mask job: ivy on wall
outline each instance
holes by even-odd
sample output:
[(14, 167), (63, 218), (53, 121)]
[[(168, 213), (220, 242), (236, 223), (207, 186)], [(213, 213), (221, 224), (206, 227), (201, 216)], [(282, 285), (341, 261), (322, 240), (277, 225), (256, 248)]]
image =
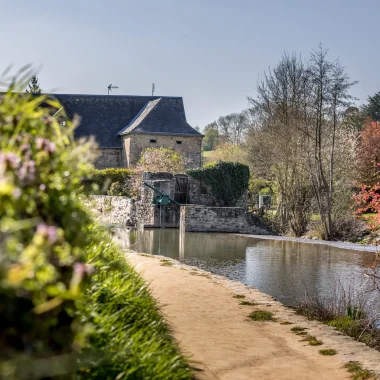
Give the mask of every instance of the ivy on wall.
[(229, 207), (233, 207), (248, 188), (249, 178), (250, 175), (248, 166), (241, 163), (233, 162), (219, 162), (214, 165), (207, 166), (200, 169), (191, 169), (187, 171), (188, 175), (210, 186), (214, 197), (224, 206)]

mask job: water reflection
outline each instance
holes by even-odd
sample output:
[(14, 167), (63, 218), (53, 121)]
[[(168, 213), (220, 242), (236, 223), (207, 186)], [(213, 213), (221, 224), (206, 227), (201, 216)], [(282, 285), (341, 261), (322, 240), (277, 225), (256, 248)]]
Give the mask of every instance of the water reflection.
[(256, 239), (247, 237), (230, 234), (187, 233), (181, 234), (179, 230), (173, 229), (153, 229), (151, 230), (134, 230), (126, 231), (120, 234), (123, 245), (140, 252), (162, 255), (181, 260), (186, 263), (255, 287), (275, 297), (285, 304), (293, 307), (298, 300), (304, 297), (306, 291), (323, 296), (329, 296), (336, 286), (338, 278), (344, 285), (353, 284), (358, 288), (363, 285), (362, 266), (370, 266), (374, 260), (374, 253), (349, 250), (322, 245), (317, 245), (286, 241)]

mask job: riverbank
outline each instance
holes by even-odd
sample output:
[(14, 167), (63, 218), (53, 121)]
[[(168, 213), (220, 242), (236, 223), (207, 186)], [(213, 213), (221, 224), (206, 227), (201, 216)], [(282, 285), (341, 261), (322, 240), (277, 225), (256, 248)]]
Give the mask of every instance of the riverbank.
[(252, 237), (251, 238), (268, 240), (296, 242), (301, 243), (317, 245), (324, 245), (337, 248), (367, 252), (372, 252), (376, 253), (379, 252), (379, 247), (376, 245), (370, 245), (354, 243), (339, 241), (317, 240), (305, 238), (300, 238), (283, 236), (275, 235), (268, 235), (236, 234), (240, 236)]
[[(195, 364), (197, 379), (293, 379), (347, 379), (351, 377), (343, 366), (350, 361), (358, 361), (366, 368), (380, 373), (380, 353), (340, 333), (333, 328), (314, 321), (309, 321), (262, 292), (256, 289), (198, 269), (167, 258), (136, 253), (128, 251), (126, 257), (150, 284), (152, 294), (157, 301), (181, 349)], [(306, 329), (307, 333), (324, 342), (321, 346), (311, 346), (290, 330), (297, 325)], [(276, 321), (254, 321), (249, 318), (250, 313), (261, 310), (272, 313)], [(334, 349), (338, 353), (334, 356), (321, 356), (319, 349)]]

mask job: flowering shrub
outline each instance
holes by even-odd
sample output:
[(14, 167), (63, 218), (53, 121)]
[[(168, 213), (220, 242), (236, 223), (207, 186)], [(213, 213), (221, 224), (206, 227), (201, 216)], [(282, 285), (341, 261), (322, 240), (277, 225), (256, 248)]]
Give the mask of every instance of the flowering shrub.
[(1, 254), (0, 267), (0, 360), (11, 359), (27, 353), (36, 358), (60, 354), (75, 351), (80, 339), (81, 329), (72, 329), (75, 318), (75, 301), (91, 269), (84, 263), (83, 250), (87, 243), (87, 237), (81, 227), (91, 221), (78, 202), (78, 192), (82, 175), (91, 168), (89, 144), (76, 144), (72, 139), (73, 125), (69, 123), (63, 129), (52, 116), (59, 104), (42, 96), (35, 97), (15, 92), (18, 88), (13, 87), (0, 99), (0, 250)]
[(356, 215), (360, 215), (364, 214), (368, 212), (377, 213), (376, 218), (369, 219), (367, 220), (368, 226), (372, 229), (377, 229), (380, 225), (380, 182), (372, 186), (363, 186), (358, 195), (354, 195), (355, 205), (356, 209), (355, 210)]
[(354, 195), (355, 205), (355, 214), (360, 215), (370, 212), (377, 214), (376, 218), (367, 219), (368, 226), (372, 229), (377, 229), (380, 225), (380, 123), (375, 121), (368, 120), (365, 125), (364, 129), (361, 133), (360, 143), (358, 149), (358, 163), (359, 181), (363, 184), (358, 195)]
[(68, 122), (63, 126), (52, 116), (61, 105), (43, 96), (33, 96), (20, 93), (20, 88), (13, 86), (0, 99), (0, 378), (18, 379), (59, 378), (101, 379), (106, 378), (141, 379), (189, 379), (191, 374), (187, 364), (174, 345), (167, 328), (143, 280), (127, 263), (124, 256), (112, 242), (107, 232), (94, 225), (89, 215), (79, 202), (83, 180), (93, 171), (91, 143), (73, 141), (74, 125)]

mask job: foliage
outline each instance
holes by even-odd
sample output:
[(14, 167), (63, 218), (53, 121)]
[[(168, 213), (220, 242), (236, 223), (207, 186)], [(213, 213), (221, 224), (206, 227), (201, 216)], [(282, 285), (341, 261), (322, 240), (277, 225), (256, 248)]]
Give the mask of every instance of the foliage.
[(42, 96), (31, 97), (21, 93), (26, 84), (13, 84), (0, 100), (0, 278), (0, 378), (50, 378), (59, 374), (63, 378), (72, 378), (79, 364), (78, 378), (169, 379), (190, 379), (190, 371), (172, 340), (154, 301), (141, 277), (127, 263), (124, 256), (112, 242), (108, 234), (92, 224), (92, 220), (79, 202), (82, 188), (81, 180), (92, 171), (92, 144), (73, 141), (74, 125), (69, 122), (63, 128), (52, 115), (61, 105)]
[(368, 98), (368, 102), (363, 108), (363, 114), (375, 121), (380, 121), (380, 91), (373, 96), (369, 96)]
[[(90, 170), (90, 144), (76, 144), (72, 138), (74, 126), (70, 122), (63, 129), (51, 115), (60, 105), (42, 96), (30, 97), (20, 92), (23, 85), (13, 84), (2, 97), (0, 103), (0, 249), (2, 253), (0, 264), (0, 333), (1, 339), (0, 360), (9, 360), (26, 355), (32, 358), (47, 357), (71, 352), (80, 346), (82, 330), (75, 313), (76, 309), (75, 303), (90, 269), (84, 262), (83, 252), (88, 240), (83, 227), (91, 221), (78, 200), (81, 177)], [(50, 106), (42, 108), (41, 103)]]
[(187, 174), (196, 179), (210, 186), (214, 197), (225, 206), (235, 206), (238, 200), (248, 188), (249, 176), (249, 167), (241, 163), (225, 162), (219, 162), (212, 166), (207, 166), (201, 169), (192, 169), (187, 171)]
[(276, 217), (280, 232), (286, 233), (290, 231), (297, 235), (302, 234), (306, 229), (312, 213), (312, 208), (317, 208), (324, 238), (329, 239), (335, 236), (333, 213), (336, 205), (340, 203), (335, 195), (341, 188), (346, 188), (350, 179), (346, 175), (348, 166), (347, 161), (351, 154), (351, 145), (346, 143), (353, 131), (343, 127), (344, 114), (352, 99), (349, 93), (350, 88), (356, 82), (351, 82), (338, 61), (328, 61), (325, 50), (321, 47), (306, 60), (295, 54), (284, 54), (280, 62), (266, 72), (263, 78), (258, 84), (256, 99), (250, 98), (252, 123), (247, 140), (251, 168), (255, 176), (267, 180), (276, 180), (278, 187), (278, 208)]
[(207, 125), (204, 129), (204, 137), (202, 143), (203, 149), (206, 151), (210, 151), (214, 149), (219, 143), (219, 134), (218, 127), (215, 121), (212, 123)]
[(29, 93), (35, 95), (40, 95), (41, 93), (40, 85), (39, 85), (37, 76), (35, 75), (33, 75), (28, 85), (28, 89), (26, 89), (26, 93)]
[[(91, 282), (79, 304), (80, 312), (84, 321), (92, 327), (87, 344), (83, 349), (90, 354), (88, 359), (83, 359), (81, 365), (87, 370), (80, 373), (80, 378), (89, 379), (117, 378), (119, 376), (124, 379), (191, 379), (190, 372), (183, 358), (178, 352), (168, 332), (168, 328), (158, 310), (155, 302), (150, 295), (148, 287), (126, 261), (124, 256), (113, 243), (107, 233), (97, 227), (90, 226), (87, 231), (89, 235), (98, 237), (86, 248), (87, 260), (95, 270), (91, 278)], [(93, 367), (93, 357), (97, 359)]]
[(227, 144), (240, 145), (244, 143), (247, 131), (251, 121), (251, 115), (249, 110), (243, 110), (242, 112), (229, 114), (225, 116), (221, 116), (215, 121), (207, 125), (204, 129), (205, 136), (203, 140), (203, 146), (206, 151), (215, 149), (215, 147), (221, 144)]
[(273, 313), (265, 310), (255, 310), (257, 311), (253, 311), (249, 316), (250, 319), (254, 321), (275, 321), (275, 318), (273, 317)]
[(140, 158), (134, 170), (134, 175), (129, 177), (127, 183), (130, 190), (130, 196), (134, 197), (138, 197), (141, 184), (142, 174), (144, 171), (155, 172), (168, 172), (176, 174), (185, 172), (185, 159), (183, 155), (171, 149), (160, 147), (162, 148), (148, 148), (142, 151)]
[(143, 151), (140, 158), (136, 168), (139, 171), (164, 172), (177, 173), (183, 173), (185, 165), (185, 158), (179, 153), (171, 149), (160, 147), (162, 148), (148, 148)]
[(273, 181), (257, 178), (252, 174), (250, 175), (249, 184), (249, 192), (253, 194), (267, 195), (271, 195), (275, 194), (276, 190), (276, 185), (274, 181)]
[(305, 300), (299, 304), (296, 310), (297, 313), (305, 316), (311, 320), (318, 320), (334, 327), (346, 335), (350, 336), (359, 341), (364, 343), (370, 347), (380, 350), (380, 332), (377, 325), (378, 316), (375, 311), (364, 307), (371, 304), (370, 297), (371, 293), (367, 292), (352, 294), (345, 292), (334, 290), (335, 294), (330, 298), (321, 300), (316, 298)]
[(375, 380), (378, 378), (374, 372), (368, 370), (363, 368), (362, 364), (356, 361), (349, 361), (349, 362), (345, 364), (345, 367), (350, 374), (351, 372), (351, 379), (354, 380)]
[(358, 194), (354, 195), (355, 203), (355, 212), (358, 216), (367, 212), (376, 212), (376, 218), (371, 219), (369, 222), (369, 227), (375, 230), (379, 227), (380, 223), (380, 182), (371, 187), (367, 186), (363, 186)]
[(337, 354), (337, 351), (334, 349), (321, 349), (323, 350), (319, 350), (319, 352), (321, 355), (328, 356), (332, 356)]
[(211, 153), (206, 163), (214, 163), (223, 161), (226, 162), (238, 162), (242, 163), (246, 165), (248, 164), (247, 152), (242, 145), (237, 145), (225, 143), (217, 146)]
[(373, 186), (380, 181), (380, 122), (368, 120), (364, 124), (364, 129), (361, 131), (359, 143), (357, 147), (357, 158), (356, 169), (357, 173), (356, 178), (357, 182), (361, 185)]
[(85, 187), (91, 189), (92, 192), (100, 192), (101, 194), (116, 195), (130, 196), (131, 194), (129, 183), (130, 178), (135, 174), (134, 170), (121, 168), (108, 168), (101, 170), (93, 170), (89, 177), (85, 181)]

